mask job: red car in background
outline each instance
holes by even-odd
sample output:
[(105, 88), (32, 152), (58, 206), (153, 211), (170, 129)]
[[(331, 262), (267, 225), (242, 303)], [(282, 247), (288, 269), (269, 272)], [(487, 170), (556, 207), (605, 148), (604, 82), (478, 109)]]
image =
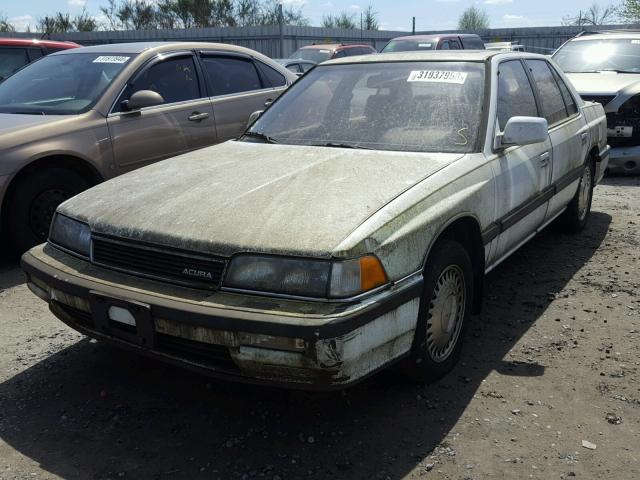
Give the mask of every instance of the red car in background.
[(0, 38), (0, 82), (25, 65), (51, 53), (63, 50), (80, 47), (80, 45), (72, 42), (65, 42), (45, 40), (19, 39), (11, 38)]
[(317, 44), (301, 47), (292, 54), (288, 59), (302, 59), (316, 63), (320, 63), (331, 59), (359, 55), (373, 54), (377, 53), (376, 49), (367, 44), (346, 44)]

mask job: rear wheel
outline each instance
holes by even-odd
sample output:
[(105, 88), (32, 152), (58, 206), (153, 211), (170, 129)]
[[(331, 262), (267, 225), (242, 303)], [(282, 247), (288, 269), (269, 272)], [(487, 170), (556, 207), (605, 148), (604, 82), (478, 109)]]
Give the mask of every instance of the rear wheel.
[(405, 370), (412, 379), (423, 382), (437, 380), (452, 370), (458, 361), (462, 347), (464, 333), (471, 310), (473, 298), (473, 272), (472, 263), (468, 253), (459, 243), (451, 240), (440, 240), (433, 249), (426, 267), (424, 277), (424, 288), (422, 296), (411, 358), (405, 365)]
[(90, 184), (79, 174), (69, 169), (54, 167), (27, 174), (14, 185), (7, 201), (5, 228), (10, 245), (16, 253), (21, 253), (46, 240), (53, 215), (58, 205), (67, 199), (88, 188)]
[(560, 230), (570, 233), (575, 233), (583, 230), (588, 222), (592, 202), (594, 185), (594, 167), (593, 162), (589, 161), (584, 168), (577, 191), (564, 213), (557, 219), (557, 225)]

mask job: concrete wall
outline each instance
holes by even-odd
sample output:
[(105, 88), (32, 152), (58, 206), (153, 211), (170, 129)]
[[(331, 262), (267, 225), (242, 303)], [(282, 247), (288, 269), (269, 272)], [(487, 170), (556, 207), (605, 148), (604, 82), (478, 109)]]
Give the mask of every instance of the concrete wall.
[[(369, 31), (285, 26), (281, 29), (277, 26), (157, 30), (78, 32), (51, 35), (50, 39), (72, 41), (85, 45), (128, 42), (193, 40), (219, 42), (235, 44), (254, 49), (272, 57), (286, 57), (301, 46), (314, 43), (343, 42), (347, 43), (362, 42), (373, 45), (379, 50), (392, 38), (411, 33), (399, 31)], [(551, 53), (566, 40), (585, 30), (622, 29), (640, 29), (638, 25), (614, 25), (596, 27), (542, 27), (490, 29), (467, 33), (478, 33), (486, 42), (509, 41), (524, 45), (527, 51), (539, 53)], [(18, 33), (9, 34), (1, 32), (0, 36), (39, 38), (42, 35)], [(424, 34), (454, 32), (444, 31), (416, 32)]]

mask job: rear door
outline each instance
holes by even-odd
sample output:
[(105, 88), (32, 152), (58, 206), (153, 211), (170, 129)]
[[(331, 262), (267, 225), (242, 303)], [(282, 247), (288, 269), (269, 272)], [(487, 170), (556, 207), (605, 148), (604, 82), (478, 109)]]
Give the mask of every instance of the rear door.
[(200, 58), (208, 83), (210, 99), (214, 112), (219, 142), (239, 137), (246, 128), (248, 119), (254, 111), (263, 110), (287, 88), (287, 80), (281, 73), (267, 65), (248, 56), (214, 52), (200, 52)]
[[(122, 173), (156, 161), (216, 143), (217, 139), (211, 103), (206, 95), (202, 77), (199, 73), (193, 54), (189, 52), (180, 52), (156, 57), (132, 77), (117, 101), (107, 119), (116, 163)], [(151, 90), (160, 94), (164, 99), (164, 103), (132, 112), (124, 111), (120, 104), (138, 90)]]
[[(499, 237), (494, 259), (497, 260), (508, 254), (534, 234), (545, 218), (549, 198), (547, 194), (550, 179), (551, 159), (551, 143), (548, 137), (545, 142), (523, 146), (513, 146), (497, 152), (492, 164), (496, 178), (497, 206), (496, 214), (502, 231)], [(498, 86), (496, 131), (501, 132), (510, 118), (517, 116), (540, 116), (538, 104), (529, 78), (521, 60), (509, 60), (501, 63), (498, 70)]]
[(582, 165), (586, 156), (588, 144), (588, 128), (584, 119), (579, 113), (576, 102), (566, 85), (558, 74), (546, 60), (530, 59), (525, 61), (534, 80), (544, 117), (548, 120), (551, 144), (553, 149), (551, 175), (550, 183), (559, 185), (558, 192), (551, 201), (547, 214), (547, 220), (556, 216), (574, 195)]

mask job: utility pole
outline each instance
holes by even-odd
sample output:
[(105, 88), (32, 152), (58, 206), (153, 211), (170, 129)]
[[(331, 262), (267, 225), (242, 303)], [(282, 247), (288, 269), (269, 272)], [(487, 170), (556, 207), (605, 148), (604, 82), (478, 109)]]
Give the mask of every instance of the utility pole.
[(278, 19), (279, 31), (280, 55), (280, 59), (285, 57), (284, 52), (284, 44), (283, 21), (284, 23), (283, 14), (283, 10), (282, 3), (278, 3), (277, 8)]
[(416, 16), (412, 17), (412, 35), (415, 35), (415, 17)]
[(361, 37), (361, 41), (363, 37), (363, 14), (361, 11), (360, 18), (360, 23)]

